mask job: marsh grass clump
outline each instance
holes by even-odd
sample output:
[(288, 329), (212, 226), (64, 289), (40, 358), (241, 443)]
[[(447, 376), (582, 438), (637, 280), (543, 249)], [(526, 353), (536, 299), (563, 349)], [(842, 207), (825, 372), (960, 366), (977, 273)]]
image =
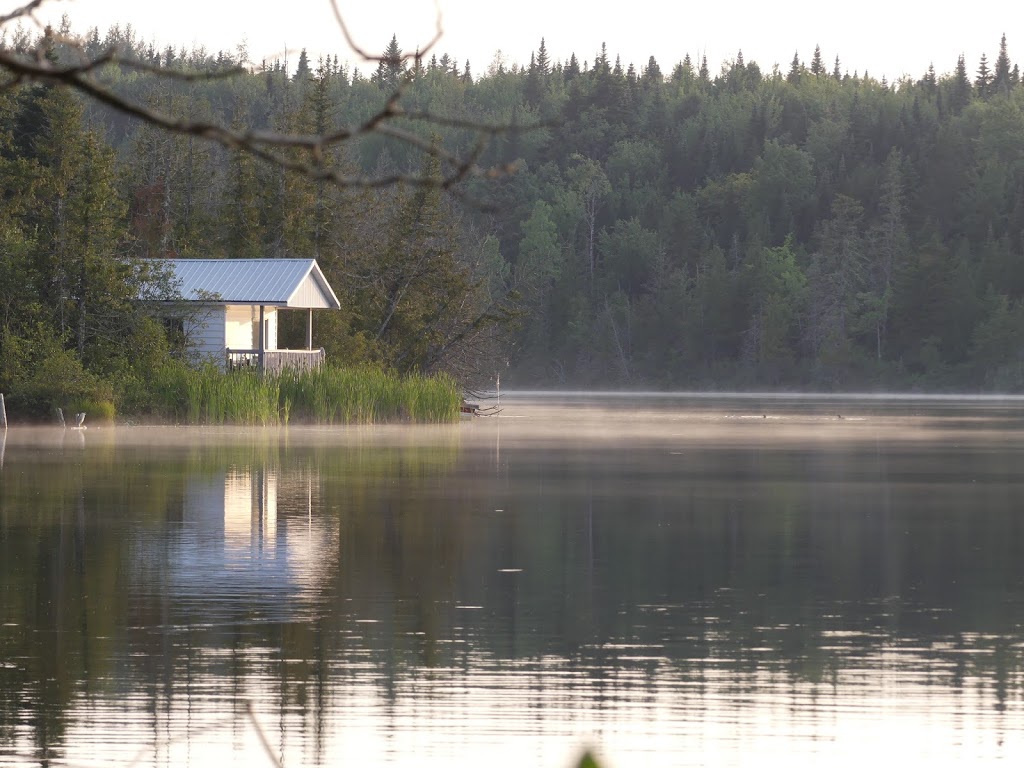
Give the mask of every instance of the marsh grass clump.
[(281, 399), (288, 404), (290, 420), (319, 424), (366, 424), (409, 421), (423, 423), (443, 423), (457, 420), (461, 395), (456, 382), (448, 375), (426, 376), (415, 374), (403, 376), (376, 368), (364, 367), (350, 369), (325, 367), (312, 371), (285, 370), (278, 378)]
[(430, 376), (415, 374), (403, 376), (373, 367), (347, 368), (324, 367), (310, 371), (285, 370), (279, 374), (263, 376), (251, 371), (223, 372), (211, 366), (195, 369), (173, 365), (153, 379), (153, 409), (155, 415), (191, 424), (216, 424), (263, 425), (297, 423), (324, 424), (367, 424), (397, 422), (443, 423), (457, 420), (461, 394), (455, 379), (445, 374)]

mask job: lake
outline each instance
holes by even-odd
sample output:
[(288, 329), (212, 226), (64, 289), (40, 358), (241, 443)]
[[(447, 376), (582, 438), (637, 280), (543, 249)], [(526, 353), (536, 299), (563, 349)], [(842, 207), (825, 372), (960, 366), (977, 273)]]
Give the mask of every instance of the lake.
[(862, 766), (872, 761), (917, 766), (1024, 761), (1024, 400), (1006, 399), (503, 394), (501, 415), (443, 427), (384, 427), (11, 429), (0, 444), (0, 765), (141, 766), (571, 766), (590, 748), (605, 766)]

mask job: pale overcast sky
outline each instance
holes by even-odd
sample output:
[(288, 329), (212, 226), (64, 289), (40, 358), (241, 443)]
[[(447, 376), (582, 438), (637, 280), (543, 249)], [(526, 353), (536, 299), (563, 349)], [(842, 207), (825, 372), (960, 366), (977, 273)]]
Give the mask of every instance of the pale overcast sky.
[[(574, 51), (580, 60), (592, 61), (602, 42), (606, 42), (611, 59), (620, 54), (624, 67), (633, 62), (639, 70), (653, 54), (666, 74), (688, 51), (695, 60), (705, 54), (713, 73), (741, 48), (747, 61), (756, 60), (766, 72), (777, 62), (785, 71), (795, 51), (808, 63), (817, 43), (830, 69), (838, 53), (842, 68), (895, 79), (904, 74), (919, 77), (932, 61), (940, 73), (951, 71), (962, 51), (972, 74), (983, 51), (993, 62), (1002, 33), (1007, 34), (1011, 60), (1024, 63), (1024, 3), (1007, 1), (971, 6), (891, 0), (861, 0), (851, 3), (798, 0), (782, 3), (748, 0), (690, 3), (679, 0), (574, 1), (560, 0), (438, 0), (445, 34), (434, 51), (451, 53), (461, 64), (468, 58), (475, 73), (483, 73), (500, 48), (507, 63), (526, 64), (543, 36), (552, 60), (565, 60)], [(203, 45), (210, 51), (232, 50), (244, 40), (254, 63), (292, 49), (291, 63), (304, 46), (314, 59), (321, 53), (350, 57), (331, 13), (330, 0), (137, 0), (47, 0), (45, 8), (50, 19), (66, 13), (77, 31), (98, 25), (102, 34), (113, 22), (132, 23), (140, 36), (161, 46)], [(357, 43), (379, 53), (395, 33), (406, 52), (429, 41), (435, 26), (435, 0), (337, 0)], [(26, 1), (0, 0), (0, 11), (6, 12)]]

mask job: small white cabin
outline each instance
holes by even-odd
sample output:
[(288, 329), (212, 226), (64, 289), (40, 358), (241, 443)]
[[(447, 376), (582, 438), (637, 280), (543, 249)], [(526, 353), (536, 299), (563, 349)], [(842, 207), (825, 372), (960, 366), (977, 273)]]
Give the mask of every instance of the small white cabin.
[[(182, 331), (194, 356), (224, 369), (251, 367), (264, 371), (279, 371), (282, 367), (318, 368), (324, 357), (323, 348), (313, 349), (313, 309), (340, 309), (340, 302), (314, 259), (171, 259), (161, 262), (168, 270), (176, 294), (166, 301), (172, 315), (176, 304), (181, 310)], [(278, 348), (278, 313), (288, 310), (305, 310), (307, 314), (306, 350), (283, 350)]]

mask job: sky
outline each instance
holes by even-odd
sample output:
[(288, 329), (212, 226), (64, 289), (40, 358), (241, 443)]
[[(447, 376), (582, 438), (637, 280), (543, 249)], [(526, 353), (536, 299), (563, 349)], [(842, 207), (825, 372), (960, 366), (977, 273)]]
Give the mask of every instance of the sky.
[[(543, 36), (552, 61), (567, 60), (572, 52), (582, 61), (592, 61), (604, 41), (610, 57), (642, 69), (652, 54), (666, 73), (688, 52), (695, 61), (706, 55), (712, 73), (742, 50), (746, 61), (756, 61), (766, 73), (777, 63), (785, 72), (795, 52), (808, 64), (817, 44), (830, 70), (838, 54), (842, 69), (895, 80), (904, 75), (919, 78), (932, 62), (939, 73), (951, 72), (962, 52), (972, 74), (983, 52), (994, 62), (1002, 33), (1007, 33), (1010, 58), (1024, 65), (1024, 4), (1010, 1), (977, 13), (970, 8), (906, 0), (859, 0), (853, 3), (794, 0), (780, 4), (756, 0), (729, 0), (723, 3), (689, 3), (684, 0), (590, 0), (512, 0), (498, 3), (491, 0), (336, 0), (356, 43), (374, 54), (382, 51), (394, 34), (405, 52), (426, 45), (435, 32), (438, 8), (444, 35), (432, 51), (450, 54), (462, 64), (468, 59), (475, 74), (485, 72), (499, 50), (506, 64), (526, 64)], [(293, 67), (300, 49), (307, 48), (314, 63), (320, 53), (355, 61), (336, 24), (329, 0), (46, 0), (39, 18), (54, 20), (67, 13), (76, 32), (96, 25), (102, 34), (112, 23), (131, 23), (140, 37), (161, 47), (201, 45), (210, 51), (234, 51), (244, 42), (253, 63), (285, 57)], [(28, 1), (0, 0), (0, 15)]]

